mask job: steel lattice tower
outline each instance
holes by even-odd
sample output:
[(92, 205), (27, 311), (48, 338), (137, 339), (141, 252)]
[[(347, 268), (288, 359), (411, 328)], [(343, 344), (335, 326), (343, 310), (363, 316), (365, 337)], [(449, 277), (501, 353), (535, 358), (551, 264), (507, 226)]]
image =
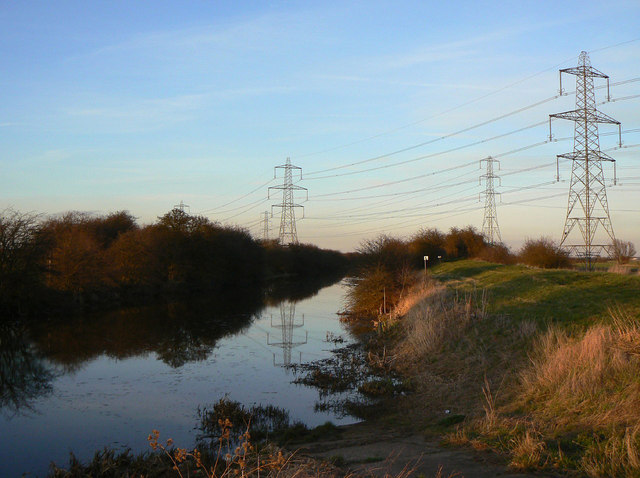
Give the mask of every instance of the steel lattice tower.
[[(610, 218), (603, 170), (602, 161), (614, 162), (615, 172), (615, 160), (600, 151), (598, 129), (598, 123), (613, 124), (618, 125), (621, 145), (621, 123), (597, 110), (594, 89), (594, 78), (603, 78), (607, 80), (607, 99), (609, 99), (609, 77), (591, 66), (588, 54), (584, 51), (580, 54), (577, 68), (560, 69), (560, 91), (562, 95), (562, 73), (576, 75), (576, 110), (549, 115), (551, 140), (551, 118), (557, 118), (575, 121), (573, 152), (558, 155), (557, 158), (563, 158), (572, 160), (572, 170), (566, 218), (560, 245), (572, 255), (584, 259), (586, 270), (592, 269), (593, 260), (603, 252), (612, 255), (612, 245), (615, 238)], [(596, 232), (600, 225), (607, 237), (596, 238)], [(573, 231), (577, 224), (581, 236)]]
[[(299, 328), (304, 326), (304, 313), (300, 324), (295, 324), (295, 314), (296, 306), (295, 302), (282, 302), (280, 305), (280, 324), (273, 324), (273, 316), (271, 319), (271, 327), (281, 329), (281, 342), (270, 342), (268, 333), (267, 335), (267, 344), (271, 346), (276, 346), (283, 349), (283, 366), (287, 366), (291, 364), (292, 360), (292, 352), (293, 348), (306, 344), (308, 340), (308, 334), (305, 330), (305, 337), (304, 341), (300, 340), (294, 342), (294, 329)], [(274, 366), (276, 364), (274, 353)]]
[(480, 177), (480, 183), (484, 178), (486, 186), (484, 194), (485, 198), (484, 219), (482, 229), (482, 233), (491, 245), (502, 242), (500, 231), (497, 218), (497, 212), (496, 208), (495, 195), (500, 193), (495, 193), (494, 180), (500, 177), (494, 174), (494, 163), (498, 163), (499, 168), (499, 161), (491, 157), (480, 160), (480, 165), (482, 168), (482, 163), (486, 161), (486, 173)]
[(264, 211), (263, 216), (263, 221), (262, 219), (263, 225), (263, 240), (268, 242), (269, 238), (269, 211)]
[(298, 190), (307, 192), (306, 188), (299, 186), (293, 184), (293, 177), (292, 170), (296, 169), (300, 171), (300, 179), (302, 179), (302, 168), (291, 164), (290, 158), (287, 157), (286, 164), (274, 167), (274, 179), (276, 176), (276, 170), (279, 168), (284, 169), (284, 177), (282, 186), (274, 186), (269, 188), (269, 197), (271, 189), (281, 189), (283, 193), (281, 204), (272, 205), (272, 208), (277, 207), (281, 208), (281, 217), (279, 235), (279, 242), (284, 245), (293, 244), (298, 244), (298, 240), (296, 224), (295, 208), (299, 207), (304, 209), (303, 206), (294, 203), (294, 191)]

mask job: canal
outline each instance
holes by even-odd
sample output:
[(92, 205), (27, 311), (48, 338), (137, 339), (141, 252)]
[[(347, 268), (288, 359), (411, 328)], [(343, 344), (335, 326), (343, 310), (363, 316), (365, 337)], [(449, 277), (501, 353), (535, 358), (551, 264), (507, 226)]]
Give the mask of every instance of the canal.
[(198, 408), (207, 407), (224, 397), (249, 405), (272, 405), (286, 409), (292, 419), (313, 427), (328, 421), (338, 424), (353, 423), (354, 418), (314, 409), (319, 395), (315, 389), (292, 383), (295, 376), (288, 364), (304, 363), (329, 357), (334, 348), (349, 344), (354, 340), (340, 322), (337, 313), (342, 307), (345, 284), (336, 283), (305, 299), (268, 299), (265, 304), (222, 303), (219, 298), (214, 301), (179, 302), (113, 311), (93, 317), (51, 322), (4, 331), (0, 357), (0, 378), (2, 385), (0, 408), (0, 471), (2, 476), (45, 476), (51, 461), (66, 467), (71, 450), (81, 461), (89, 460), (95, 451), (108, 447), (118, 450), (129, 448), (135, 452), (148, 451), (147, 437), (152, 429), (160, 430), (162, 439), (172, 437), (177, 446), (191, 447), (195, 444)]

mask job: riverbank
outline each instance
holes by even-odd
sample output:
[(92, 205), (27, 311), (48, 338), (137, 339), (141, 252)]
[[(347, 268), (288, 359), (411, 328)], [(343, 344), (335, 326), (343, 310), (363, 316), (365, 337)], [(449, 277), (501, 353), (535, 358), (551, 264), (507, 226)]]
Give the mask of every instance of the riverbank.
[(371, 324), (378, 332), (369, 354), (380, 358), (383, 352), (386, 365), (415, 386), (411, 394), (389, 396), (375, 423), (455, 447), (487, 450), (511, 469), (583, 474), (591, 476), (637, 476), (640, 472), (640, 320), (640, 278), (606, 273), (586, 273), (567, 270), (542, 270), (519, 265), (501, 265), (472, 260), (464, 260), (437, 265), (427, 280), (417, 275), (395, 310)]

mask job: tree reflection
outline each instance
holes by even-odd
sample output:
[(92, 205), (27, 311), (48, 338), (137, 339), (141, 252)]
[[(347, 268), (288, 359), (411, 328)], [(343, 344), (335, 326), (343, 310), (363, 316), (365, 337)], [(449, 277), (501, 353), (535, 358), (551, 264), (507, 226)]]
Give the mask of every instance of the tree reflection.
[(89, 316), (16, 324), (0, 321), (0, 411), (14, 414), (24, 409), (32, 409), (32, 403), (37, 397), (53, 392), (52, 381), (61, 373), (68, 373), (82, 368), (88, 361), (105, 356), (121, 360), (153, 353), (162, 361), (175, 369), (189, 362), (206, 360), (210, 356), (220, 339), (240, 332), (249, 327), (265, 306), (279, 303), (287, 297), (300, 297), (314, 295), (326, 282), (318, 281), (311, 286), (307, 284), (273, 286), (272, 295), (266, 296), (261, 288), (240, 290), (241, 296), (225, 295), (211, 295), (205, 298), (184, 300), (143, 307), (127, 308)]
[(52, 389), (51, 383), (56, 374), (46, 363), (41, 355), (28, 340), (25, 325), (0, 322), (0, 410), (5, 414), (13, 415), (25, 410), (32, 410), (32, 401), (41, 396), (51, 393)]
[(53, 362), (62, 366), (68, 372), (78, 369), (86, 362), (102, 355), (122, 360), (131, 357), (154, 353), (167, 365), (176, 368), (190, 362), (207, 359), (221, 338), (236, 333), (249, 326), (252, 320), (262, 309), (263, 300), (259, 291), (255, 294), (245, 294), (241, 300), (230, 297), (211, 296), (203, 299), (167, 303), (153, 306), (121, 309), (97, 316), (76, 318), (34, 326), (33, 336), (38, 348)]

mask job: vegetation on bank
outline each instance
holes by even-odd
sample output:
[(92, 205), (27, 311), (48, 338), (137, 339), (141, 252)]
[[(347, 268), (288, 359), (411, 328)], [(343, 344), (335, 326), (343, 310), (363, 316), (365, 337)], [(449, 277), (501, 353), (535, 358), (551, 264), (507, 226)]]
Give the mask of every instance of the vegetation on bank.
[[(445, 443), (493, 450), (502, 455), (513, 469), (550, 469), (593, 476), (640, 476), (640, 277), (602, 272), (578, 272), (565, 252), (548, 238), (530, 239), (515, 254), (503, 245), (491, 246), (472, 227), (443, 233), (436, 230), (423, 230), (407, 241), (383, 236), (360, 246), (360, 271), (347, 297), (351, 324), (376, 332), (366, 343), (371, 368), (385, 367), (413, 385), (411, 394), (384, 402), (385, 422), (444, 439)], [(617, 263), (627, 263), (635, 251), (632, 244), (619, 241), (615, 246)], [(427, 254), (429, 273), (421, 270)]]
[(261, 287), (271, 278), (293, 277), (316, 278), (344, 273), (347, 263), (346, 256), (336, 251), (323, 250), (311, 245), (283, 246), (273, 241), (264, 243), (253, 238), (246, 230), (236, 227), (223, 226), (204, 217), (191, 215), (179, 209), (173, 209), (150, 225), (140, 226), (128, 212), (122, 211), (100, 217), (72, 211), (56, 218), (47, 218), (5, 210), (0, 216), (0, 311), (7, 317), (63, 313), (73, 308), (98, 308), (123, 303), (138, 303), (144, 298), (189, 292), (220, 291), (235, 287)]
[(345, 474), (329, 462), (305, 458), (296, 453), (282, 449), (281, 445), (294, 441), (300, 443), (340, 436), (341, 430), (330, 423), (309, 430), (303, 423), (291, 421), (287, 411), (271, 406), (258, 406), (246, 407), (237, 402), (224, 398), (209, 406), (198, 410), (199, 417), (197, 443), (193, 449), (182, 448), (170, 438), (161, 440), (159, 430), (153, 430), (148, 437), (150, 452), (134, 455), (128, 450), (117, 453), (111, 448), (96, 452), (92, 460), (82, 464), (72, 453), (67, 466), (52, 464), (49, 476), (57, 478), (70, 478), (92, 476), (108, 477), (135, 476), (179, 477), (200, 476), (211, 478), (262, 476), (268, 477), (307, 476), (338, 477)]
[(377, 318), (386, 325), (377, 327), (379, 348), (384, 347), (390, 366), (416, 385), (413, 393), (387, 407), (387, 420), (414, 430), (421, 429), (430, 436), (443, 438), (445, 443), (497, 451), (515, 469), (551, 469), (593, 476), (640, 476), (640, 277), (599, 272), (590, 273), (499, 264), (476, 260), (462, 260), (435, 265), (427, 279), (414, 271), (412, 285), (392, 313)]

